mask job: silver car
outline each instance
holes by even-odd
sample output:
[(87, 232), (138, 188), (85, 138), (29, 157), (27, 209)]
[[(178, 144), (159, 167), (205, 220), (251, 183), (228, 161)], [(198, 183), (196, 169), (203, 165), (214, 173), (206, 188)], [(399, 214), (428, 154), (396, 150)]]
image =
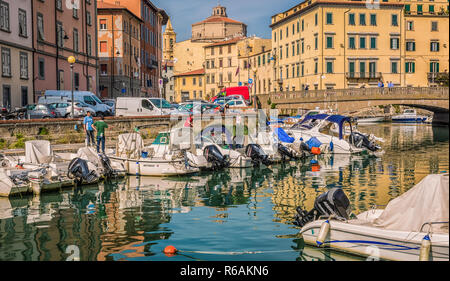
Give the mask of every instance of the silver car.
[[(72, 107), (71, 103), (67, 102), (62, 102), (60, 103), (56, 103), (50, 104), (51, 108), (55, 110), (58, 115), (62, 117), (70, 117), (70, 116), (72, 112)], [(74, 108), (74, 117), (77, 118), (81, 117), (85, 115), (85, 110), (80, 106), (75, 103)]]

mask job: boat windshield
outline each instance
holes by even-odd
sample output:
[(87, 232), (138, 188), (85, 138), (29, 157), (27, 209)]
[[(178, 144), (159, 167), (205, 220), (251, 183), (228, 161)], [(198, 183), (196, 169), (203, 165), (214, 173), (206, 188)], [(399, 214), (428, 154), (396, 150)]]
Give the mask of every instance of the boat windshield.
[(308, 130), (309, 130), (313, 128), (319, 124), (321, 120), (315, 119), (310, 119), (305, 122), (302, 122), (302, 121), (295, 124), (291, 127), (291, 129)]

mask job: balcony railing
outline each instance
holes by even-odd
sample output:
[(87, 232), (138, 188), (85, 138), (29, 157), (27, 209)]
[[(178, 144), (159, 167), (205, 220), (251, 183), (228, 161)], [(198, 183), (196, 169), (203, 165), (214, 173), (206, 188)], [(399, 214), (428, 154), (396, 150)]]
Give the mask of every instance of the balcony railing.
[(380, 79), (382, 75), (382, 73), (380, 72), (347, 72), (346, 74), (346, 78), (349, 79)]

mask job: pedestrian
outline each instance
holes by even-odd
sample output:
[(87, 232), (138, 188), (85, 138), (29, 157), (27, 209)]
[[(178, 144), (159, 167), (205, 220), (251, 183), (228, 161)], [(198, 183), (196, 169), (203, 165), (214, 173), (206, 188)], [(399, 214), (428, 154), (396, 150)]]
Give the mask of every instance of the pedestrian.
[(91, 115), (91, 112), (88, 111), (83, 121), (84, 130), (86, 134), (87, 140), (87, 146), (90, 146), (92, 141), (92, 145), (94, 145), (95, 141), (94, 140), (94, 134), (93, 119)]
[(101, 116), (101, 120), (96, 121), (93, 125), (96, 128), (94, 128), (97, 132), (97, 153), (101, 153), (99, 152), (100, 148), (100, 142), (101, 144), (102, 153), (105, 154), (105, 129), (109, 127), (108, 126), (106, 122), (104, 120), (104, 116)]
[(309, 89), (309, 87), (308, 83), (305, 87), (305, 91), (308, 91)]

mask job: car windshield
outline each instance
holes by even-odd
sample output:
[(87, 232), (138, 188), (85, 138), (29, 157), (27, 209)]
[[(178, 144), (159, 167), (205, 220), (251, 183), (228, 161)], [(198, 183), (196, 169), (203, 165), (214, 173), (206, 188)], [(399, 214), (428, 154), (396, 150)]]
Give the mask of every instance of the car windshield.
[(55, 109), (57, 106), (57, 104), (49, 104), (49, 108), (51, 109)]
[(99, 100), (97, 96), (93, 95), (92, 97), (97, 103), (102, 104), (103, 103), (100, 99)]
[(164, 99), (148, 99), (158, 108), (162, 108), (160, 107), (170, 109), (172, 108), (172, 106), (169, 102)]

